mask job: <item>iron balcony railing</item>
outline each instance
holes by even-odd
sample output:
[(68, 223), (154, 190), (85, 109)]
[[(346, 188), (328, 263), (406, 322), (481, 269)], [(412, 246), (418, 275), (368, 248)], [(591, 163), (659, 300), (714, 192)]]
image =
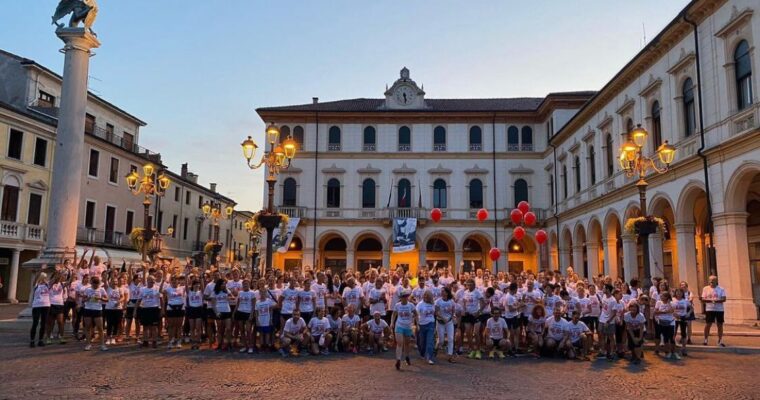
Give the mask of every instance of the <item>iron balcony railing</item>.
[(112, 230), (104, 230), (80, 226), (77, 229), (77, 242), (82, 244), (93, 245), (103, 245), (121, 248), (132, 248), (132, 244), (129, 238), (126, 234)]

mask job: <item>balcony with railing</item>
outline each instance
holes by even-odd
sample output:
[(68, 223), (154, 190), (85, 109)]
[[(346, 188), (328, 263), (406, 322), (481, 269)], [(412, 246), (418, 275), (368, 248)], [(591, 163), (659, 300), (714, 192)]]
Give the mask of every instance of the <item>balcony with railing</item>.
[(469, 146), (469, 151), (482, 151), (483, 149), (483, 147), (481, 143), (470, 143)]
[(329, 143), (328, 146), (328, 151), (341, 151), (341, 144), (339, 143)]
[(447, 149), (447, 145), (445, 144), (434, 144), (433, 147), (433, 151), (436, 152), (445, 152)]
[(367, 143), (363, 144), (363, 151), (366, 152), (372, 152), (376, 151), (376, 144), (372, 143)]
[(111, 230), (102, 230), (94, 228), (82, 227), (81, 226), (77, 228), (77, 242), (81, 244), (105, 246), (112, 247), (130, 249), (132, 248), (132, 244), (128, 236), (124, 233)]
[(32, 243), (41, 244), (44, 239), (44, 229), (40, 226), (7, 221), (0, 221), (0, 239), (6, 239)]
[(534, 151), (534, 145), (531, 143), (524, 143), (520, 145), (520, 150), (523, 151)]
[(307, 207), (289, 206), (280, 206), (276, 208), (278, 213), (288, 215), (288, 217), (304, 218), (308, 214), (306, 213)]
[(520, 145), (517, 143), (508, 143), (507, 146), (507, 151), (520, 151)]
[(103, 128), (99, 126), (95, 126), (92, 135), (124, 149), (128, 151), (142, 156), (151, 159), (155, 162), (160, 162), (160, 153), (156, 153), (135, 143), (132, 138), (125, 138)]
[(409, 144), (399, 144), (398, 147), (398, 151), (401, 152), (410, 152), (411, 150), (411, 145)]

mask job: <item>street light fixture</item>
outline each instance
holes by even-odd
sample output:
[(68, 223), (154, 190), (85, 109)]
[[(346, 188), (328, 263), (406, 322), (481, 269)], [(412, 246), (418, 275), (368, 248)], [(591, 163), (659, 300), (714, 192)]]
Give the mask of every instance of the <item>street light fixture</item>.
[(646, 219), (636, 223), (637, 234), (641, 237), (644, 263), (644, 276), (643, 283), (645, 287), (650, 287), (651, 281), (648, 235), (654, 233), (657, 228), (657, 223), (647, 214), (646, 199), (646, 191), (648, 184), (645, 178), (651, 169), (659, 174), (667, 172), (675, 156), (675, 148), (666, 141), (657, 148), (657, 159), (645, 156), (642, 150), (647, 141), (648, 133), (640, 124), (629, 133), (629, 139), (621, 146), (619, 159), (621, 167), (628, 178), (638, 176), (637, 186), (639, 193), (641, 215)]
[[(151, 197), (159, 198), (164, 196), (171, 183), (170, 179), (162, 172), (157, 173), (156, 169), (150, 162), (143, 166), (143, 173), (142, 177), (136, 170), (131, 171), (126, 177), (127, 184), (129, 189), (132, 194), (137, 195), (144, 194), (143, 204), (144, 208), (144, 226), (142, 234), (143, 244), (142, 249), (142, 260), (144, 263), (147, 259), (147, 245), (155, 236), (160, 235), (149, 224), (149, 208), (152, 203)], [(169, 235), (173, 234), (173, 227), (169, 227)]]
[(204, 218), (210, 220), (214, 228), (214, 242), (212, 250), (211, 262), (214, 263), (219, 252), (224, 244), (219, 243), (219, 233), (220, 229), (219, 222), (221, 220), (231, 219), (234, 210), (232, 206), (227, 206), (223, 208), (221, 203), (217, 201), (207, 201), (200, 207)]
[(259, 162), (255, 164), (256, 153), (258, 146), (249, 135), (241, 144), (243, 154), (250, 169), (256, 169), (266, 166), (266, 181), (268, 185), (268, 201), (266, 210), (258, 216), (258, 222), (267, 232), (267, 239), (266, 272), (272, 269), (272, 241), (273, 231), (280, 223), (281, 218), (274, 208), (274, 186), (280, 171), (290, 167), (293, 158), (295, 158), (297, 145), (293, 137), (289, 136), (277, 145), (277, 141), (280, 136), (280, 130), (273, 121), (265, 128), (265, 137), (269, 144), (269, 151), (264, 153)]

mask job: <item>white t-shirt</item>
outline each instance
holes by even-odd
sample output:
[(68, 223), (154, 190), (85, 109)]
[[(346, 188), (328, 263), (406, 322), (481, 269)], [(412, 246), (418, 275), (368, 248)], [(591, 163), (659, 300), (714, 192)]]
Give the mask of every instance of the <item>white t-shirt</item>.
[(435, 306), (438, 311), (440, 317), (446, 322), (450, 321), (454, 317), (455, 309), (455, 305), (454, 301), (450, 299), (448, 300), (444, 300), (440, 298), (435, 302)]
[(655, 304), (655, 310), (659, 312), (663, 312), (666, 314), (660, 314), (656, 315), (656, 319), (663, 322), (667, 322), (671, 325), (674, 325), (675, 318), (673, 314), (675, 310), (674, 305), (670, 302), (664, 302), (660, 300)]
[[(518, 303), (518, 298), (510, 293), (508, 293), (502, 297), (502, 307), (504, 310), (504, 317), (509, 319), (517, 317), (520, 313), (517, 307)], [(514, 310), (510, 310), (510, 306), (514, 308)]]
[(183, 306), (185, 297), (185, 286), (179, 286), (175, 288), (171, 286), (167, 286), (164, 290), (167, 296), (167, 304), (171, 306)]
[(34, 288), (33, 299), (33, 303), (32, 308), (42, 307), (51, 307), (50, 294), (50, 288), (45, 284), (39, 284)]
[(324, 334), (330, 329), (330, 321), (325, 317), (320, 318), (314, 317), (309, 321), (308, 327), (312, 336), (320, 336)]
[[(208, 298), (213, 297), (215, 284), (214, 282), (209, 282), (206, 286), (203, 291), (204, 297)], [(212, 304), (210, 299), (206, 300), (206, 304), (210, 307)]]
[(342, 318), (342, 322), (343, 326), (347, 326), (349, 328), (357, 328), (359, 327), (361, 323), (361, 319), (359, 315), (355, 314), (352, 317), (347, 314), (345, 314)]
[(484, 298), (482, 294), (479, 290), (475, 290), (471, 291), (466, 288), (462, 294), (462, 302), (466, 313), (473, 315), (477, 313), (481, 309), (480, 305), (480, 301)]
[(685, 318), (687, 315), (687, 313), (689, 305), (689, 301), (685, 298), (684, 298), (680, 300), (678, 300), (674, 299), (672, 303), (675, 309), (675, 315), (680, 318)]
[(381, 318), (379, 323), (377, 322), (373, 319), (372, 319), (367, 322), (367, 325), (370, 331), (371, 332), (376, 335), (382, 335), (388, 326), (387, 322)]
[(346, 308), (349, 305), (353, 305), (355, 310), (360, 310), (361, 308), (362, 289), (356, 285), (353, 289), (349, 287), (345, 287), (342, 296), (344, 300)]
[(714, 289), (710, 286), (705, 286), (702, 292), (702, 298), (706, 300), (705, 305), (705, 310), (707, 311), (724, 312), (724, 303), (713, 303), (709, 301), (713, 300), (717, 301), (726, 296), (726, 291), (721, 287), (717, 285)]
[(325, 284), (313, 283), (311, 286), (312, 291), (316, 294), (316, 302), (317, 308), (325, 308), (326, 306), (325, 299), (328, 292)]
[(299, 334), (306, 326), (304, 319), (299, 317), (297, 322), (294, 322), (294, 317), (287, 320), (283, 329), (283, 334), (288, 333), (294, 335)]
[(525, 291), (523, 294), (523, 300), (525, 305), (522, 314), (525, 316), (530, 316), (535, 305), (542, 299), (543, 295), (541, 292), (534, 288), (532, 291)]
[(271, 298), (267, 298), (264, 300), (259, 300), (255, 303), (255, 307), (257, 319), (257, 325), (263, 327), (270, 326), (271, 323), (272, 309), (275, 305), (275, 302)]
[(532, 314), (528, 316), (528, 330), (535, 333), (540, 334), (543, 332), (545, 326), (546, 318), (544, 317), (540, 317), (536, 319), (533, 318)]
[(64, 303), (64, 286), (60, 283), (55, 283), (50, 286), (49, 293), (50, 303), (51, 305), (62, 306)]
[(314, 311), (314, 303), (317, 296), (312, 290), (306, 291), (307, 290), (302, 290), (298, 292), (299, 302), (299, 310), (302, 312), (310, 313)]
[[(384, 288), (377, 289), (376, 287), (373, 287), (369, 290), (368, 295), (370, 302), (370, 315), (374, 315), (376, 311), (381, 313), (381, 315), (385, 315), (387, 307), (386, 306), (387, 299), (386, 298), (386, 289)], [(372, 301), (377, 301), (376, 303), (372, 303)]]
[(423, 301), (416, 305), (416, 309), (418, 314), (418, 321), (419, 325), (426, 325), (435, 322), (435, 304), (429, 303)]
[(106, 269), (105, 265), (101, 264), (96, 265), (94, 264), (90, 266), (89, 271), (89, 276), (91, 277), (96, 276), (100, 279), (102, 274)]
[(412, 290), (412, 298), (409, 300), (414, 302), (415, 303), (419, 303), (423, 301), (424, 292), (428, 290), (430, 290), (426, 287), (417, 287)]
[(282, 299), (282, 306), (281, 313), (286, 315), (292, 314), (296, 307), (298, 297), (300, 291), (297, 289), (285, 288), (287, 289), (283, 290), (281, 295)]
[(90, 310), (95, 310), (102, 311), (102, 303), (101, 298), (108, 295), (103, 287), (99, 287), (96, 289), (91, 288), (93, 287), (89, 287), (84, 290), (85, 304), (84, 302), (85, 309)]
[(553, 296), (546, 296), (544, 299), (544, 304), (547, 317), (548, 316), (553, 316), (553, 311), (557, 304), (563, 300), (560, 297), (553, 294), (551, 295)]
[(141, 283), (136, 285), (132, 283), (131, 282), (128, 286), (129, 296), (129, 302), (127, 303), (127, 307), (134, 307), (135, 303), (139, 299), (140, 293), (142, 287)]
[(189, 291), (187, 295), (188, 299), (188, 303), (189, 307), (197, 308), (198, 307), (202, 307), (203, 303), (203, 296), (202, 292), (200, 290), (196, 291)]
[(152, 288), (144, 287), (141, 288), (139, 297), (141, 300), (140, 304), (141, 308), (158, 308), (160, 305), (160, 293), (157, 285), (154, 285)]
[(599, 318), (599, 323), (607, 323), (615, 319), (616, 314), (615, 305), (616, 301), (614, 297), (610, 295), (610, 297), (601, 299), (601, 310)]
[(634, 317), (630, 312), (626, 312), (624, 316), (624, 321), (627, 327), (629, 327), (635, 330), (640, 330), (645, 328), (646, 324), (646, 317), (640, 312)]
[(221, 291), (218, 293), (214, 293), (213, 296), (216, 301), (215, 311), (219, 313), (227, 313), (231, 312), (231, 309), (229, 299), (230, 294), (225, 291)]
[(571, 323), (563, 318), (559, 318), (558, 322), (553, 316), (545, 321), (545, 325), (548, 330), (547, 336), (557, 341), (562, 340), (564, 336), (568, 331), (568, 325)]
[(250, 290), (246, 291), (242, 291), (238, 292), (238, 304), (237, 311), (243, 313), (251, 313), (255, 293)]
[(407, 302), (407, 304), (403, 304), (400, 302), (396, 304), (394, 311), (398, 314), (395, 323), (397, 327), (410, 329), (414, 321), (414, 315), (416, 311), (415, 306), (411, 302)]
[(431, 285), (426, 288), (431, 291), (432, 295), (433, 293), (434, 301), (440, 299), (443, 288), (440, 284), (437, 286), (431, 284)]
[(128, 289), (124, 287), (112, 288), (110, 286), (107, 290), (108, 301), (105, 308), (111, 310), (121, 310), (123, 306), (120, 300), (122, 295), (128, 295)]
[(506, 328), (507, 330), (507, 324), (504, 318), (499, 318), (495, 320), (494, 318), (489, 318), (486, 324), (486, 328), (488, 332), (490, 339), (499, 340), (503, 339), (504, 337), (503, 333)]
[(571, 321), (567, 325), (566, 329), (570, 337), (571, 342), (575, 343), (580, 340), (583, 334), (590, 331), (584, 322), (580, 321), (579, 320), (576, 324)]

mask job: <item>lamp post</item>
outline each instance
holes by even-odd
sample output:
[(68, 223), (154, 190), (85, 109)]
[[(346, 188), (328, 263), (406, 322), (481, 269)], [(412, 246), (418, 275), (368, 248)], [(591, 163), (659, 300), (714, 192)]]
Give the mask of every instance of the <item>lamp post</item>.
[(266, 210), (258, 216), (258, 223), (267, 231), (266, 248), (266, 273), (272, 269), (272, 248), (273, 230), (280, 224), (281, 218), (274, 208), (274, 186), (280, 171), (289, 168), (296, 152), (296, 141), (289, 135), (282, 143), (276, 144), (280, 135), (280, 131), (276, 124), (271, 123), (266, 127), (265, 135), (271, 149), (264, 153), (257, 165), (251, 161), (256, 157), (257, 146), (250, 136), (241, 143), (244, 157), (250, 169), (256, 169), (266, 166), (266, 181), (268, 185), (268, 200)]
[(223, 245), (224, 244), (219, 243), (219, 220), (231, 218), (234, 210), (232, 206), (227, 206), (222, 211), (222, 204), (217, 201), (206, 201), (201, 207), (204, 218), (210, 220), (214, 228), (214, 234), (211, 260), (212, 266), (215, 262), (217, 256)]
[[(639, 195), (641, 215), (646, 219), (636, 223), (636, 230), (642, 242), (642, 248), (644, 255), (644, 269), (643, 286), (647, 288), (651, 286), (651, 278), (648, 236), (656, 231), (657, 223), (647, 214), (646, 197), (646, 192), (648, 184), (645, 178), (650, 170), (660, 173), (666, 173), (675, 156), (675, 148), (666, 141), (658, 147), (657, 152), (658, 160), (644, 155), (642, 150), (647, 141), (648, 133), (640, 124), (629, 133), (626, 143), (621, 146), (619, 159), (621, 167), (628, 177), (638, 176), (637, 186)], [(658, 167), (658, 161), (662, 165)]]
[[(147, 260), (147, 244), (158, 234), (153, 230), (152, 221), (150, 224), (149, 209), (152, 202), (150, 197), (155, 196), (156, 198), (164, 196), (170, 184), (169, 178), (161, 172), (157, 171), (153, 165), (149, 163), (143, 166), (143, 174), (142, 176), (135, 170), (129, 173), (126, 177), (128, 187), (131, 193), (135, 195), (144, 194), (143, 206), (144, 208), (144, 225), (142, 235), (143, 244), (141, 250), (143, 263)], [(173, 227), (169, 227), (169, 234), (173, 233)]]

